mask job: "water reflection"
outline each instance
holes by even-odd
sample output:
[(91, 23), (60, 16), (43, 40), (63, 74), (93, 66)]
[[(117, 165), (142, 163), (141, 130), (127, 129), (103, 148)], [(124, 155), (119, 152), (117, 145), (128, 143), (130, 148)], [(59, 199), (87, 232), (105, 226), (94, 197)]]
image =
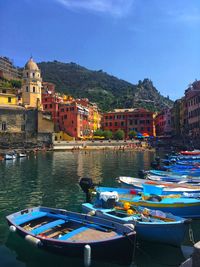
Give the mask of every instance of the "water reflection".
[[(22, 267), (26, 266), (31, 267), (50, 266), (75, 266), (73, 267), (83, 266), (83, 262), (76, 259), (71, 259), (41, 251), (31, 247), (25, 241), (14, 234), (10, 234), (5, 220), (5, 216), (11, 213), (28, 207), (41, 205), (46, 206), (63, 208), (75, 211), (81, 211), (81, 203), (85, 201), (85, 196), (79, 187), (79, 178), (89, 176), (97, 183), (101, 183), (106, 186), (111, 186), (118, 185), (115, 180), (118, 175), (131, 176), (137, 176), (139, 169), (148, 169), (154, 157), (153, 152), (114, 151), (87, 151), (86, 153), (81, 151), (77, 152), (66, 152), (44, 153), (33, 154), (28, 158), (19, 159), (12, 161), (0, 162), (0, 245), (0, 266), (7, 267)], [(174, 248), (164, 247), (160, 245), (154, 246), (146, 244), (136, 250), (136, 257), (132, 267), (153, 267), (157, 266), (162, 267), (168, 266), (177, 267), (183, 259), (181, 251)], [(118, 266), (108, 263), (94, 263), (93, 266), (105, 266), (114, 267)]]

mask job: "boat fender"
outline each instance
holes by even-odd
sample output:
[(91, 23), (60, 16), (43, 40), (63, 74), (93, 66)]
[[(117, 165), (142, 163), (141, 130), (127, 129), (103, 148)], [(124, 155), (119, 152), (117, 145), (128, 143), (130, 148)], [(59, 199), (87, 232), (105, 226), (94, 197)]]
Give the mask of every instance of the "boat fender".
[(9, 228), (10, 231), (12, 232), (16, 232), (16, 227), (13, 225), (12, 224)]
[(42, 244), (41, 240), (37, 238), (30, 235), (26, 235), (25, 238), (25, 240), (32, 244), (33, 245), (37, 247), (43, 246), (42, 245)]
[(94, 210), (92, 210), (88, 212), (87, 215), (93, 216), (96, 215), (96, 211)]
[(91, 264), (91, 249), (90, 244), (89, 246), (88, 244), (84, 246), (84, 265), (85, 267), (89, 267)]
[(133, 231), (135, 230), (135, 228), (134, 224), (125, 224), (123, 225), (127, 227)]

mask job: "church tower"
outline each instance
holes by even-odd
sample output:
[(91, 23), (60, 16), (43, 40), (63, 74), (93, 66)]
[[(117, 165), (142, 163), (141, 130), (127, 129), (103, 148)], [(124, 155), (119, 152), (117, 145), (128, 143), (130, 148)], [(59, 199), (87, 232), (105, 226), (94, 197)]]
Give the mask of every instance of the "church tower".
[(41, 108), (41, 92), (42, 82), (41, 73), (37, 65), (34, 61), (33, 61), (32, 56), (26, 64), (23, 71), (23, 80), (22, 93), (22, 97), (23, 105), (27, 108)]

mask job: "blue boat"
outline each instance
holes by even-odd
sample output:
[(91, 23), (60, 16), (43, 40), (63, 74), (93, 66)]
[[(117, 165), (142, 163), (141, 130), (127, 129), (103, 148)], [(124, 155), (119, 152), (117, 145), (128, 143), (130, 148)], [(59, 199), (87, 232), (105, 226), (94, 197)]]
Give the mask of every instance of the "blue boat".
[(178, 216), (186, 218), (200, 218), (200, 199), (197, 199), (188, 197), (184, 197), (180, 195), (157, 195), (149, 193), (135, 195), (135, 193), (131, 191), (133, 189), (120, 188), (100, 187), (96, 187), (97, 192), (108, 192), (108, 191), (112, 192), (114, 191), (118, 193), (120, 202), (129, 202), (131, 205), (145, 207), (151, 209), (158, 209), (166, 213), (171, 213)]
[[(131, 209), (125, 210), (120, 206), (116, 203), (115, 207), (106, 208), (101, 202), (95, 201), (93, 204), (89, 203), (82, 204), (82, 208), (85, 213), (92, 212), (98, 216), (101, 217), (124, 224), (130, 223), (135, 225), (135, 227), (137, 234), (137, 239), (140, 241), (147, 241), (166, 244), (176, 246), (180, 246), (184, 239), (185, 234), (189, 227), (188, 220), (182, 218), (171, 214), (166, 214), (159, 211), (151, 211), (144, 208), (137, 207), (137, 208), (129, 207)], [(129, 211), (133, 210), (134, 212), (133, 214)]]
[(35, 208), (30, 208), (14, 213), (6, 217), (11, 231), (16, 232), (31, 243), (40, 248), (74, 257), (84, 257), (84, 251), (87, 245), (89, 245), (91, 249), (91, 255), (92, 259), (109, 260), (122, 262), (127, 264), (131, 263), (133, 258), (136, 234), (134, 230), (134, 226), (130, 227), (106, 220), (102, 218), (94, 217), (88, 215), (71, 212), (65, 210), (42, 207), (33, 207)]

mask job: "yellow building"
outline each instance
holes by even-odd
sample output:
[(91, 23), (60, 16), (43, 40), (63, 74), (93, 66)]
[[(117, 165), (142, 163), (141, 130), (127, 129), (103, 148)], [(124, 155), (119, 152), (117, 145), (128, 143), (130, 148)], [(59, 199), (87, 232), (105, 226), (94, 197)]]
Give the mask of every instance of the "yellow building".
[(30, 58), (28, 62), (26, 64), (23, 71), (23, 77), (22, 96), (22, 101), (23, 105), (27, 108), (40, 108), (41, 106), (41, 96), (42, 82), (41, 73), (36, 63), (34, 62), (32, 58)]
[(17, 105), (17, 98), (15, 93), (15, 89), (10, 88), (6, 88), (0, 87), (0, 105)]
[(100, 127), (101, 116), (97, 109), (95, 110), (94, 111), (94, 122), (93, 127), (94, 133), (97, 129), (101, 128)]

